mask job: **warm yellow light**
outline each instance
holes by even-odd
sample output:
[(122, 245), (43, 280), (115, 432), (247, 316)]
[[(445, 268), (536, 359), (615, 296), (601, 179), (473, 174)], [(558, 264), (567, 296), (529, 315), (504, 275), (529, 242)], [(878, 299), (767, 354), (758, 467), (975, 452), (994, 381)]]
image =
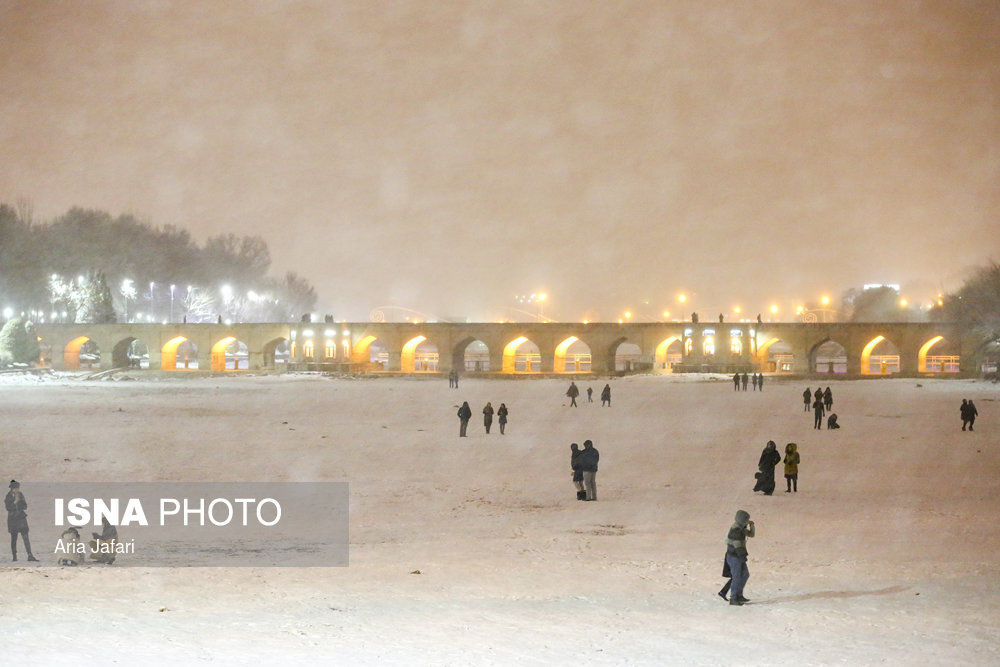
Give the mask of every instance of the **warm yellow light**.
[(829, 304), (830, 300), (828, 296), (824, 296), (821, 298), (821, 302), (824, 306)]
[(900, 306), (905, 308), (906, 306), (907, 308), (908, 303), (907, 299), (903, 298), (901, 299), (900, 300)]
[(547, 298), (547, 294), (546, 293), (542, 293), (538, 295), (538, 299), (539, 301), (543, 301)]
[(796, 312), (800, 314), (804, 311), (804, 307), (803, 306), (799, 306), (796, 308)]
[(682, 302), (682, 303), (686, 301), (686, 295), (682, 293), (678, 295), (678, 301)]
[(625, 313), (625, 318), (627, 319), (632, 317), (631, 312), (627, 311)]
[(770, 308), (771, 313), (776, 314), (778, 311), (778, 306), (776, 305), (772, 305)]
[(581, 322), (584, 324), (589, 324), (589, 320), (585, 319)]
[(734, 313), (738, 314), (741, 312), (741, 308), (739, 306), (735, 306), (733, 310), (734, 310)]
[(663, 315), (665, 319), (670, 317), (670, 315), (669, 311), (664, 311)]
[(623, 323), (623, 321), (624, 320), (620, 319), (618, 321), (619, 324)]

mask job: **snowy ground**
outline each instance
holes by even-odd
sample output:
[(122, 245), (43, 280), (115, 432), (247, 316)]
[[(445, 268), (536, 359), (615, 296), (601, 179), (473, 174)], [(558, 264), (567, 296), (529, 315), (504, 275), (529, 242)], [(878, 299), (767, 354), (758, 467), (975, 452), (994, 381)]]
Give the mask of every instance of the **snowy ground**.
[[(0, 377), (0, 474), (27, 481), (348, 481), (351, 495), (351, 565), (346, 568), (288, 568), (0, 567), (0, 614), (5, 658), (14, 664), (274, 664), (305, 659), (304, 664), (383, 665), (581, 664), (774, 665), (1000, 665), (1000, 528), (1000, 450), (997, 439), (998, 385), (972, 381), (878, 380), (831, 382), (842, 430), (814, 431), (800, 399), (807, 382), (769, 379), (763, 393), (734, 393), (727, 379), (652, 377), (612, 379), (613, 407), (601, 408), (597, 397), (607, 379), (581, 380), (595, 389), (595, 403), (566, 408), (566, 380), (463, 380), (458, 391), (435, 379), (338, 380), (313, 376), (183, 378), (135, 374), (141, 381), (86, 381), (70, 377)], [(750, 541), (749, 607), (731, 607), (717, 598), (726, 532), (737, 508), (751, 512), (758, 536)], [(777, 493), (769, 498), (751, 492), (757, 459), (766, 440), (798, 443), (802, 458), (798, 494)], [(589, 438), (601, 452), (597, 503), (576, 502), (569, 472), (569, 444)], [(506, 402), (511, 412), (507, 435), (486, 434), (474, 418), (468, 439), (459, 439), (456, 408), (464, 399), (477, 415), (486, 401)], [(980, 413), (975, 433), (960, 432), (960, 399), (974, 398)]]

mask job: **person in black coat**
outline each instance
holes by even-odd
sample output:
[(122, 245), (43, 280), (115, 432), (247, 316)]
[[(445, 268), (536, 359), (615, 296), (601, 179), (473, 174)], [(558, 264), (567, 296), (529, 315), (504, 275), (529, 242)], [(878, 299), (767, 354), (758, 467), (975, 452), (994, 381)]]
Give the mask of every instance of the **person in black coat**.
[(812, 393), (810, 389), (806, 388), (803, 393), (804, 411), (808, 413), (810, 406), (812, 402)]
[(742, 391), (747, 391), (748, 383), (749, 379), (747, 374), (748, 373), (744, 372), (741, 377)]
[(593, 446), (592, 440), (584, 440), (584, 449), (581, 453), (580, 464), (580, 468), (583, 474), (583, 480), (585, 491), (585, 500), (590, 501), (596, 501), (596, 474), (598, 470), (599, 452)]
[(761, 491), (767, 495), (772, 495), (775, 488), (775, 483), (774, 470), (777, 464), (781, 462), (781, 456), (777, 451), (774, 441), (768, 441), (760, 457), (758, 466), (760, 471), (755, 475), (757, 481), (754, 487), (753, 491)]
[(832, 408), (833, 402), (833, 395), (830, 387), (826, 387), (823, 396), (824, 407), (826, 412), (830, 412)]
[(460, 437), (466, 437), (467, 427), (472, 415), (471, 408), (466, 400), (459, 409), (457, 414), (460, 420)]
[(491, 402), (488, 402), (482, 411), (484, 416), (484, 426), (486, 434), (489, 434), (493, 419), (494, 412), (494, 408), (492, 407)]
[(572, 480), (577, 492), (577, 501), (586, 500), (586, 493), (583, 481), (583, 472), (580, 466), (580, 459), (582, 454), (577, 443), (571, 443), (571, 460)]
[(760, 391), (763, 391), (764, 378), (762, 373), (758, 373), (757, 376), (757, 381), (758, 387)]
[(8, 493), (5, 498), (5, 505), (8, 515), (7, 525), (11, 538), (12, 561), (17, 561), (17, 536), (21, 536), (29, 561), (37, 561), (32, 552), (29, 539), (29, 528), (26, 513), (27, 503), (20, 489), (20, 484), (15, 480), (11, 480)]
[(505, 428), (509, 412), (505, 404), (501, 402), (501, 406), (497, 410), (498, 421), (502, 436), (505, 432)]
[(974, 430), (973, 426), (977, 416), (978, 416), (978, 411), (973, 401), (969, 398), (968, 405), (968, 431), (973, 431)]
[(606, 384), (601, 393), (601, 404), (603, 408), (606, 403), (609, 408), (611, 404), (611, 389), (609, 384)]
[(825, 408), (819, 391), (816, 392), (818, 396), (813, 403), (814, 415), (814, 428), (822, 430), (823, 417), (825, 413)]
[(734, 391), (739, 391), (740, 385), (740, 375), (737, 371), (733, 376), (734, 386)]

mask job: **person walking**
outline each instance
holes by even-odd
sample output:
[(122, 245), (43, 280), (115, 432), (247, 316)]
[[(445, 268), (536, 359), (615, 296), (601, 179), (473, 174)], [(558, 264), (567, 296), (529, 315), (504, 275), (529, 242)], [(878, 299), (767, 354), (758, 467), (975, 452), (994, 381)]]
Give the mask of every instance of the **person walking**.
[(833, 402), (833, 395), (831, 390), (828, 385), (823, 392), (823, 399), (825, 410), (826, 412), (830, 412), (832, 408)]
[(29, 538), (29, 529), (26, 512), (27, 504), (23, 494), (20, 489), (20, 484), (15, 480), (10, 480), (9, 490), (5, 497), (5, 505), (8, 515), (7, 524), (11, 539), (10, 543), (12, 555), (12, 561), (17, 561), (17, 538), (20, 534), (26, 552), (28, 561), (37, 562), (37, 560), (33, 555)]
[(754, 392), (758, 391), (757, 390), (758, 382), (757, 374), (755, 372), (751, 377), (752, 387)]
[(571, 381), (571, 383), (565, 395), (571, 398), (571, 407), (578, 407), (576, 401), (577, 396), (579, 396), (579, 390), (575, 383)]
[(800, 455), (797, 450), (797, 443), (788, 443), (785, 448), (784, 469), (784, 474), (786, 481), (786, 492), (797, 492), (797, 488), (798, 466), (800, 462)]
[(606, 384), (601, 393), (602, 408), (606, 405), (610, 408), (611, 402), (611, 389), (609, 384)]
[(733, 376), (734, 386), (734, 391), (739, 391), (740, 385), (740, 375), (737, 371)]
[(757, 378), (757, 382), (759, 389), (761, 392), (763, 391), (764, 377), (762, 373), (758, 373)]
[(584, 449), (581, 453), (580, 466), (582, 473), (585, 492), (585, 500), (590, 501), (596, 501), (596, 474), (598, 470), (599, 454), (598, 450), (594, 447), (592, 441), (588, 439), (584, 441)]
[(587, 392), (588, 403), (592, 403), (593, 401), (592, 396), (593, 392), (593, 388), (589, 386), (588, 385)]
[[(821, 397), (817, 397), (813, 403), (814, 417), (814, 429), (822, 429), (823, 418), (825, 411), (824, 405)], [(817, 392), (818, 395), (821, 392)]]
[(507, 423), (508, 415), (508, 410), (504, 403), (501, 403), (501, 406), (497, 409), (497, 414), (500, 431), (502, 435), (505, 433), (505, 428)]
[(571, 460), (572, 480), (577, 492), (577, 500), (580, 501), (586, 500), (586, 492), (583, 479), (583, 472), (580, 466), (580, 461), (582, 454), (577, 443), (571, 443)]
[(758, 472), (755, 476), (757, 481), (752, 491), (761, 491), (766, 495), (771, 496), (775, 488), (775, 481), (774, 470), (776, 466), (781, 460), (781, 456), (776, 450), (776, 446), (774, 441), (768, 441), (761, 455), (758, 465)]
[(746, 372), (744, 372), (741, 377), (742, 391), (747, 391), (748, 383), (748, 376)]
[(977, 409), (973, 401), (970, 398), (968, 401), (968, 430), (973, 431), (974, 423), (978, 414)]
[(722, 574), (723, 578), (727, 580), (722, 589), (717, 593), (723, 600), (728, 600), (728, 594), (732, 584), (732, 573), (728, 561), (724, 555), (723, 564), (723, 569)]
[(812, 394), (811, 390), (807, 387), (803, 393), (804, 411), (808, 413), (810, 406), (812, 402)]
[(750, 601), (743, 594), (745, 586), (750, 574), (747, 565), (747, 558), (746, 539), (755, 536), (755, 526), (748, 512), (739, 509), (736, 513), (734, 522), (728, 532), (726, 542), (726, 560), (732, 577), (729, 604), (735, 606), (740, 606)]
[(968, 426), (969, 417), (968, 410), (968, 399), (963, 399), (960, 407), (960, 411), (962, 422), (962, 431), (966, 431)]
[(493, 419), (494, 409), (489, 401), (483, 409), (484, 421), (484, 425), (486, 434), (489, 434)]
[(471, 408), (466, 400), (459, 409), (457, 414), (460, 420), (460, 437), (467, 437), (467, 427), (472, 415)]

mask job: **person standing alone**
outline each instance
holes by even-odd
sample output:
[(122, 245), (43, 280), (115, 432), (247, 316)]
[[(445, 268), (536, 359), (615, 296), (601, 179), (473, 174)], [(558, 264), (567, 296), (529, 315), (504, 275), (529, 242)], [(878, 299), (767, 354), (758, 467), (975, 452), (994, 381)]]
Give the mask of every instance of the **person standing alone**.
[(800, 454), (798, 453), (796, 443), (788, 443), (785, 448), (784, 473), (787, 487), (785, 492), (797, 492), (797, 488), (798, 466), (800, 462)]
[(601, 397), (601, 405), (603, 408), (606, 404), (609, 408), (611, 405), (611, 389), (609, 384), (606, 384), (602, 390)]
[(579, 395), (579, 390), (575, 383), (571, 381), (571, 383), (565, 395), (571, 398), (571, 407), (577, 407), (576, 399)]
[(580, 468), (583, 474), (583, 482), (585, 490), (585, 500), (590, 501), (596, 501), (596, 474), (598, 470), (599, 453), (597, 449), (593, 447), (592, 441), (588, 439), (584, 441), (584, 449), (581, 453), (580, 462)]
[(34, 562), (38, 560), (33, 556), (28, 535), (29, 529), (26, 513), (27, 503), (20, 489), (20, 484), (15, 480), (11, 480), (8, 493), (5, 498), (5, 505), (8, 515), (8, 528), (11, 538), (12, 561), (17, 561), (17, 536), (21, 536), (29, 561)]
[(735, 519), (727, 535), (727, 544), (726, 559), (732, 577), (729, 604), (739, 606), (750, 601), (742, 595), (749, 576), (747, 561), (746, 539), (755, 536), (755, 529), (754, 522), (750, 520), (750, 514), (743, 510), (737, 510)]
[(505, 404), (501, 402), (501, 406), (497, 410), (498, 421), (502, 436), (505, 432), (505, 428), (509, 412)]
[(457, 414), (460, 420), (460, 437), (467, 437), (467, 427), (472, 415), (471, 408), (466, 400), (459, 409)]
[(813, 403), (814, 415), (814, 429), (822, 429), (822, 425), (825, 408), (820, 392), (817, 392), (817, 397)]

